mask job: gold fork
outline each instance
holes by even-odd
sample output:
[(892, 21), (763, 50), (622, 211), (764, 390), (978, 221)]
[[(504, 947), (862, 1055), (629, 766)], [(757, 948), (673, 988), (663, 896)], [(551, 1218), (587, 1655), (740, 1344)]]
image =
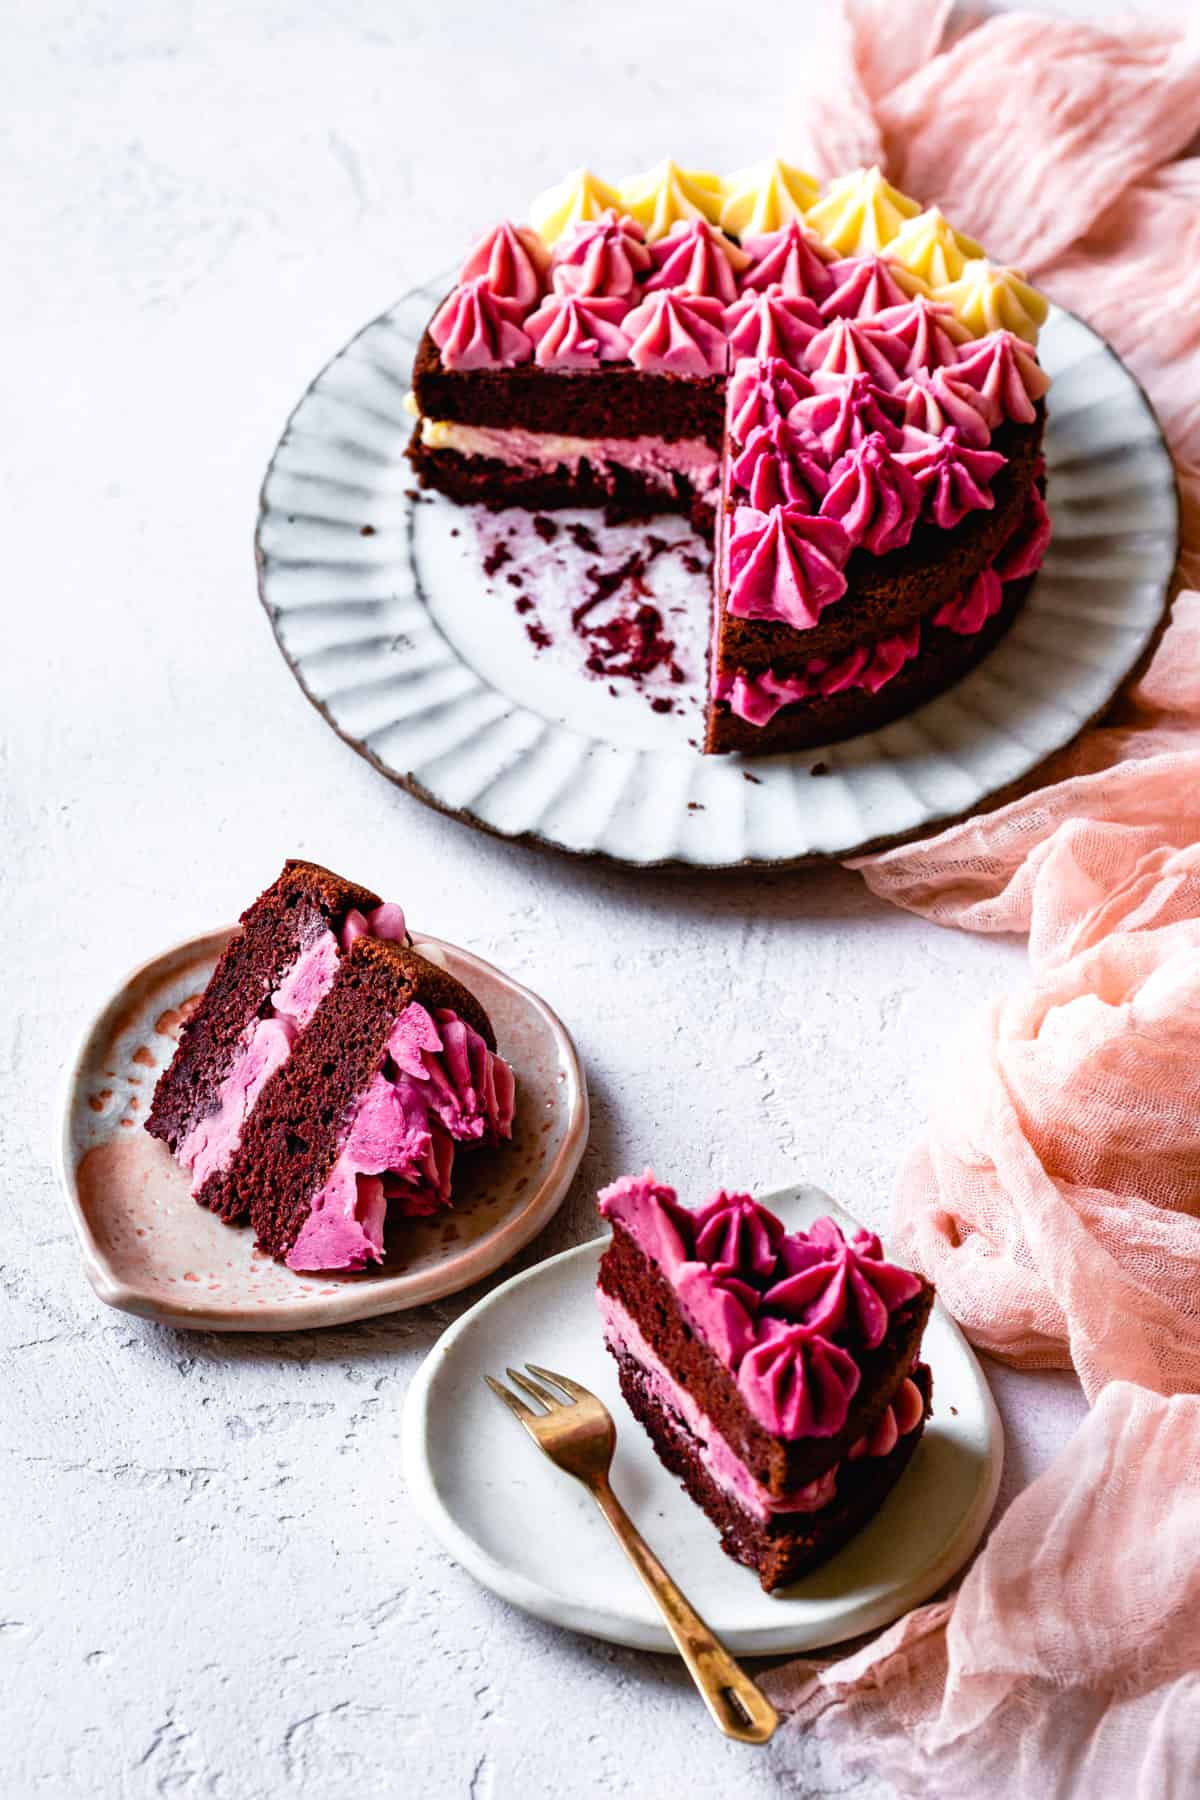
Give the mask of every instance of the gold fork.
[[(604, 1404), (582, 1385), (538, 1365), (526, 1364), (527, 1376), (507, 1367), (507, 1377), (546, 1410), (534, 1410), (495, 1378), (484, 1376), (491, 1390), (504, 1401), (549, 1459), (586, 1486), (661, 1612), (668, 1629), (717, 1726), (726, 1736), (748, 1743), (766, 1743), (780, 1723), (775, 1709), (692, 1607), (642, 1537), (612, 1489), (608, 1476), (617, 1438), (613, 1421)], [(565, 1402), (541, 1383), (550, 1383), (568, 1397)]]

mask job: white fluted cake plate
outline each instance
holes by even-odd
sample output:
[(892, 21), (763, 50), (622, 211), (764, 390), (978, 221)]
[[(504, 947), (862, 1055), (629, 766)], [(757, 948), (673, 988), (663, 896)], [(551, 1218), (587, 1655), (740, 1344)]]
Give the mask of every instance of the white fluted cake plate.
[[(1077, 318), (1053, 307), (1038, 348), (1052, 381), (1045, 445), (1053, 542), (1026, 604), (1008, 634), (962, 682), (895, 724), (826, 749), (758, 757), (700, 755), (709, 593), (706, 553), (684, 520), (669, 517), (609, 527), (596, 510), (553, 514), (544, 539), (516, 509), (494, 514), (418, 491), (404, 454), (414, 423), (405, 403), (416, 345), (448, 278), (411, 293), (361, 332), (319, 375), (292, 415), (264, 480), (257, 540), (260, 593), (278, 643), (301, 688), (338, 733), (386, 775), (431, 805), (490, 832), (641, 866), (675, 863), (711, 868), (838, 858), (920, 834), (979, 809), (1019, 782), (1099, 715), (1145, 656), (1162, 624), (1177, 550), (1178, 512), (1173, 467), (1149, 403), (1113, 350)], [(631, 680), (627, 624), (644, 600), (658, 616), (644, 673)]]
[[(718, 1533), (662, 1464), (620, 1394), (615, 1361), (604, 1348), (595, 1291), (599, 1261), (609, 1239), (601, 1238), (544, 1261), (496, 1289), (444, 1332), (415, 1376), (407, 1394), (402, 1429), (404, 1471), (410, 1497), (439, 1542), (477, 1581), (521, 1609), (568, 1628), (640, 1649), (669, 1651), (672, 1645), (661, 1619), (585, 1490), (546, 1459), (483, 1381), (531, 1361), (580, 1381), (606, 1403), (618, 1428), (612, 1482), (641, 1530), (701, 1615), (737, 1655), (780, 1654), (816, 1649), (882, 1626), (933, 1594), (963, 1566), (983, 1534), (995, 1503), (1003, 1460), (1003, 1427), (981, 1366), (949, 1313), (936, 1300), (921, 1350), (933, 1373), (933, 1414), (909, 1465), (874, 1518), (829, 1561), (790, 1586), (765, 1595), (752, 1571), (724, 1556)], [(848, 1229), (858, 1225), (821, 1190), (803, 1184), (761, 1197), (792, 1231), (830, 1213)]]

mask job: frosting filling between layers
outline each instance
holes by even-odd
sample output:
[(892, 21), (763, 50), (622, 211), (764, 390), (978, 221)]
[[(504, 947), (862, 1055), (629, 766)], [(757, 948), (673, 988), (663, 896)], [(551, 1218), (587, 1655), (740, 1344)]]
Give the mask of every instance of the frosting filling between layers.
[(495, 1141), (511, 1136), (515, 1089), (512, 1071), (469, 1024), (448, 1008), (432, 1013), (413, 1002), (398, 1016), (389, 1036), (383, 1062), (358, 1102), (337, 1157), (285, 1259), (291, 1269), (358, 1269), (383, 1257), (383, 1224), (389, 1201), (404, 1215), (423, 1216), (449, 1203), (455, 1142)]
[(298, 1031), (306, 1025), (333, 983), (341, 955), (360, 934), (402, 943), (408, 941), (404, 915), (401, 907), (385, 901), (367, 917), (353, 908), (341, 925), (340, 940), (327, 926), (299, 953), (270, 997), (271, 1014), (252, 1021), (219, 1087), (215, 1109), (196, 1123), (179, 1144), (175, 1159), (192, 1173), (191, 1194), (197, 1195), (211, 1176), (225, 1171), (240, 1144), (242, 1128), (268, 1079), (286, 1060)]
[[(776, 1496), (752, 1474), (690, 1392), (677, 1383), (646, 1340), (636, 1322), (618, 1300), (599, 1289), (598, 1296), (606, 1344), (615, 1354), (626, 1353), (640, 1366), (652, 1395), (677, 1415), (696, 1444), (697, 1457), (715, 1481), (758, 1519), (767, 1519), (777, 1514), (814, 1513), (831, 1502), (836, 1492), (840, 1461), (806, 1486)], [(916, 1429), (924, 1416), (924, 1400), (913, 1382), (907, 1378), (871, 1433), (850, 1446), (846, 1461), (888, 1456), (902, 1436)]]
[(543, 473), (564, 465), (574, 477), (581, 463), (586, 463), (602, 475), (611, 469), (629, 471), (667, 492), (673, 490), (673, 476), (683, 476), (698, 493), (715, 491), (720, 481), (720, 452), (700, 439), (668, 440), (649, 435), (626, 438), (604, 437), (592, 438), (508, 428), (482, 427), (424, 418), (420, 427), (422, 445), (433, 450), (449, 450), (464, 456), (496, 460), (517, 468)]

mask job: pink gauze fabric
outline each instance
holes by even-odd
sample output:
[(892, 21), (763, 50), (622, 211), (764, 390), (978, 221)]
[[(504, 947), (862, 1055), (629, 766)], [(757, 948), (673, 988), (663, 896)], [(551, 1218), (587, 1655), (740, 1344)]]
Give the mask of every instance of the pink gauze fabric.
[(874, 892), (943, 925), (1029, 934), (1029, 985), (994, 1002), (968, 1054), (948, 1073), (940, 1107), (901, 1171), (890, 1250), (927, 1273), (975, 1343), (1019, 1367), (1075, 1367), (1093, 1409), (1068, 1445), (1011, 1505), (954, 1595), (918, 1610), (839, 1663), (793, 1662), (766, 1682), (795, 1720), (771, 1752), (785, 1775), (797, 1768), (796, 1727), (828, 1740), (844, 1765), (885, 1776), (901, 1794), (1029, 1800), (1029, 1796), (1180, 1796), (1200, 1793), (1200, 1148), (1200, 591), (1200, 158), (1183, 156), (1200, 123), (1200, 44), (1166, 28), (1104, 29), (1026, 14), (992, 18), (947, 40), (951, 8), (944, 0), (846, 0), (836, 56), (807, 112), (809, 164), (825, 175), (877, 159), (901, 188), (940, 205), (999, 260), (1016, 264), (1113, 342), (1149, 392), (1174, 453), (1183, 510), (1183, 544), (1172, 619), (1145, 673), (1103, 721), (1038, 773), (1035, 791), (934, 838), (855, 863)]

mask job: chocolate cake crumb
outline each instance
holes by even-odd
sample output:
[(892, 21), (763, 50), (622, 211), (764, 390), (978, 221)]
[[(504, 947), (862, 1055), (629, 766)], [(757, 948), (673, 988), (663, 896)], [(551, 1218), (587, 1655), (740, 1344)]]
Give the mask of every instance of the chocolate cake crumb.
[(559, 534), (560, 526), (558, 522), (543, 514), (535, 514), (532, 519), (533, 529), (542, 540), (547, 543), (553, 542)]
[(364, 537), (370, 537), (376, 535), (376, 528), (372, 525), (367, 524), (360, 528), (360, 536)]
[(577, 547), (587, 553), (600, 554), (600, 546), (593, 533), (589, 527), (581, 522), (570, 522), (567, 527), (568, 533)]
[(828, 764), (822, 761), (819, 761), (810, 767), (810, 775), (814, 777), (826, 776), (830, 771)]
[(483, 569), (486, 576), (491, 577), (495, 576), (506, 563), (512, 560), (512, 551), (506, 542), (498, 541), (484, 559)]
[(540, 650), (551, 647), (553, 641), (552, 637), (538, 621), (527, 622), (525, 628), (527, 636), (536, 649)]
[(743, 779), (756, 785), (762, 785), (761, 779), (749, 770), (743, 770)]

